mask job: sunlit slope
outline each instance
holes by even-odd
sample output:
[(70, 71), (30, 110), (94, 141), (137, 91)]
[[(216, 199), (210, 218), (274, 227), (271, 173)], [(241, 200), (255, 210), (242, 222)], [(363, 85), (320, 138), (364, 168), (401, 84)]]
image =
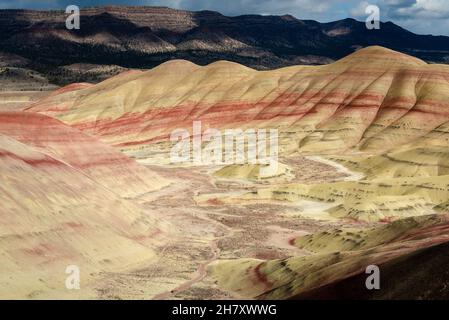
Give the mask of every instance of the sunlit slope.
[(352, 170), (365, 173), (365, 178), (369, 180), (382, 180), (388, 178), (415, 177), (425, 177), (449, 175), (449, 148), (441, 146), (436, 146), (428, 145), (419, 147), (407, 146), (406, 148), (402, 147), (383, 154), (368, 156), (330, 156), (329, 159), (337, 162)]
[[(236, 196), (223, 195), (220, 199), (221, 203), (236, 204), (242, 203), (279, 202), (295, 205), (305, 201), (312, 201), (318, 206), (325, 206), (324, 211), (334, 218), (347, 218), (368, 221), (388, 221), (411, 216), (443, 212), (448, 209), (449, 199), (449, 163), (448, 148), (440, 146), (414, 147), (403, 146), (389, 152), (372, 155), (367, 154), (335, 155), (324, 157), (309, 157), (317, 160), (326, 162), (337, 167), (342, 166), (357, 178), (344, 181), (310, 184), (296, 183), (289, 181), (273, 181), (269, 187), (261, 187), (251, 192)], [(255, 170), (250, 165), (242, 166), (234, 165), (225, 167), (217, 172), (216, 176), (231, 179), (241, 179), (254, 180)], [(207, 194), (198, 198), (199, 203), (208, 203)], [(291, 175), (302, 174), (299, 172), (291, 172)]]
[(332, 183), (308, 184), (286, 184), (260, 188), (255, 191), (238, 196), (223, 197), (222, 202), (231, 204), (279, 201), (293, 204), (298, 203), (302, 200), (328, 204), (330, 208), (326, 210), (332, 216), (342, 218), (348, 218), (367, 221), (392, 220), (405, 217), (440, 212), (440, 206), (449, 200), (449, 187), (448, 176), (438, 176), (440, 177), (417, 178), (407, 178), (385, 179), (381, 181), (344, 181)]
[[(332, 230), (298, 239), (296, 245), (311, 250), (311, 255), (280, 260), (267, 260), (241, 259), (218, 262), (210, 266), (209, 270), (220, 286), (246, 296), (262, 299), (281, 299), (292, 298), (316, 288), (321, 287), (364, 272), (366, 267), (371, 264), (379, 265), (399, 257), (449, 241), (448, 229), (449, 225), (447, 215), (432, 216), (414, 218), (408, 218), (387, 226), (382, 226), (368, 230)], [(364, 280), (357, 285), (364, 286)], [(335, 295), (334, 298), (343, 298)]]
[[(423, 238), (427, 236), (424, 230), (429, 227), (431, 231), (433, 226), (438, 226), (443, 222), (445, 223), (445, 215), (426, 215), (418, 217), (413, 217), (399, 220), (386, 224), (379, 225), (375, 227), (361, 229), (356, 227), (348, 228), (331, 229), (324, 231), (299, 237), (292, 240), (292, 244), (302, 249), (305, 249), (312, 253), (328, 253), (355, 250), (362, 250), (367, 249), (397, 241), (411, 234), (418, 232)], [(433, 234), (429, 234), (430, 239)]]
[[(125, 73), (93, 86), (65, 88), (34, 104), (26, 111), (48, 114), (144, 163), (164, 164), (170, 161), (169, 133), (178, 128), (192, 129), (193, 121), (201, 120), (202, 128), (233, 129), (278, 129), (280, 142), (278, 171), (269, 177), (261, 177), (261, 165), (247, 164), (226, 166), (208, 171), (223, 186), (238, 185), (243, 187), (236, 192), (198, 192), (194, 197), (195, 205), (248, 208), (264, 206), (319, 223), (375, 227), (366, 229), (350, 228), (333, 229), (285, 242), (285, 246), (298, 245), (298, 254), (308, 250), (309, 255), (269, 261), (242, 259), (215, 262), (208, 270), (221, 288), (235, 292), (244, 297), (281, 299), (295, 297), (310, 290), (360, 274), (370, 264), (383, 264), (448, 241), (449, 179), (449, 66), (429, 65), (417, 59), (380, 47), (371, 47), (360, 50), (341, 60), (326, 66), (295, 66), (276, 70), (259, 72), (234, 63), (222, 61), (202, 67), (186, 61), (173, 60), (148, 71)], [(324, 164), (336, 179), (325, 178), (301, 181), (301, 170), (320, 171)]]
[(263, 173), (262, 169), (264, 165), (240, 164), (241, 165), (232, 165), (226, 166), (220, 169), (214, 173), (214, 176), (218, 178), (240, 180), (258, 181), (260, 182), (264, 181), (277, 182), (285, 182), (291, 180), (294, 176), (293, 171), (287, 166), (282, 164), (278, 164), (277, 171), (272, 173), (268, 175)]
[[(163, 224), (150, 217), (138, 207), (125, 200), (78, 169), (63, 161), (43, 152), (41, 148), (37, 148), (20, 142), (0, 133), (0, 198), (2, 205), (0, 209), (0, 294), (1, 298), (35, 298), (94, 297), (97, 293), (93, 290), (95, 281), (102, 277), (104, 272), (113, 272), (155, 261), (155, 247), (158, 243), (158, 237), (163, 231)], [(65, 286), (66, 270), (67, 265), (77, 265), (81, 272), (81, 290), (67, 290)]]
[(95, 138), (89, 136), (54, 119), (47, 116), (34, 113), (18, 112), (0, 112), (0, 133), (6, 135), (23, 143), (31, 146), (61, 161), (87, 175), (98, 183), (124, 197), (134, 196), (157, 190), (166, 185), (167, 181), (111, 147), (100, 142)]
[(0, 92), (0, 111), (14, 111), (21, 110), (27, 107), (34, 102), (41, 99), (50, 93), (43, 91), (11, 91), (9, 92)]
[[(52, 114), (65, 122), (94, 135), (111, 144), (119, 146), (127, 152), (138, 153), (140, 157), (152, 157), (152, 151), (148, 144), (166, 141), (173, 128), (191, 129), (193, 120), (202, 120), (204, 127), (227, 128), (279, 128), (283, 153), (300, 152), (327, 154), (345, 151), (377, 152), (417, 141), (423, 144), (448, 145), (449, 95), (449, 67), (442, 65), (429, 65), (415, 58), (380, 47), (368, 47), (332, 64), (323, 66), (294, 66), (276, 70), (259, 72), (231, 62), (218, 62), (202, 67), (186, 61), (174, 60), (142, 73), (130, 73), (112, 78), (99, 84), (67, 94), (55, 95), (41, 103), (37, 103), (28, 110)], [(162, 149), (169, 147), (161, 145)]]

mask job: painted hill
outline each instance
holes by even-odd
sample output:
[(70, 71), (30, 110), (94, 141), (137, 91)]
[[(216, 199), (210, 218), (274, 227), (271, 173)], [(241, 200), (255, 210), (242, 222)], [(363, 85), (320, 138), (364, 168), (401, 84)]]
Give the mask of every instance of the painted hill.
[[(179, 127), (191, 130), (193, 121), (201, 120), (203, 128), (277, 128), (279, 132), (282, 174), (289, 172), (283, 184), (278, 183), (234, 199), (223, 197), (223, 201), (230, 203), (237, 201), (288, 201), (315, 200), (333, 204), (327, 211), (331, 216), (372, 221), (418, 215), (445, 210), (449, 197), (445, 171), (449, 164), (445, 150), (448, 146), (449, 96), (449, 67), (441, 65), (429, 65), (418, 59), (380, 47), (370, 47), (359, 51), (330, 65), (314, 67), (296, 66), (270, 71), (257, 71), (234, 63), (222, 61), (203, 67), (184, 61), (171, 61), (146, 72), (125, 73), (93, 86), (76, 90), (65, 89), (31, 106), (27, 111), (45, 113), (56, 117), (66, 123), (96, 137), (144, 163), (168, 163), (171, 144), (168, 139), (171, 132)], [(285, 165), (296, 155), (325, 156), (317, 161), (330, 161), (360, 173), (359, 177), (350, 181), (305, 185), (298, 183), (285, 183), (292, 180), (291, 168)], [(217, 177), (256, 180), (258, 169), (251, 166), (233, 166), (217, 171)], [(204, 196), (197, 201), (208, 203)]]
[(129, 73), (112, 78), (92, 87), (70, 93), (58, 94), (35, 104), (28, 110), (49, 114), (87, 133), (98, 136), (103, 141), (121, 148), (128, 154), (138, 153), (139, 158), (151, 157), (152, 150), (148, 146), (149, 142), (164, 142), (174, 128), (191, 128), (193, 120), (202, 120), (204, 127), (278, 128), (283, 152), (295, 152), (327, 154), (346, 152), (378, 152), (411, 143), (415, 146), (433, 144), (446, 146), (448, 139), (446, 135), (449, 117), (447, 102), (449, 97), (449, 86), (446, 80), (449, 74), (449, 67), (442, 65), (428, 65), (421, 60), (379, 47), (371, 47), (359, 51), (333, 64), (315, 67), (297, 66), (270, 71), (259, 72), (234, 63), (221, 61), (202, 67), (186, 61), (171, 61), (146, 72)]
[[(112, 148), (52, 118), (39, 114), (20, 112), (0, 112), (0, 133), (43, 152), (52, 157), (58, 159), (77, 170), (81, 171), (88, 176), (112, 191), (119, 192), (122, 196), (129, 197), (135, 196), (159, 189), (168, 183), (167, 181), (159, 177), (133, 160), (123, 155)], [(123, 191), (123, 185), (128, 187)]]
[[(315, 298), (328, 298), (341, 299), (358, 298), (345, 287), (339, 292), (336, 288), (349, 279), (354, 278), (360, 281), (352, 280), (354, 289), (362, 293), (359, 298), (395, 298), (408, 297), (414, 299), (431, 295), (435, 292), (427, 292), (425, 288), (438, 287), (432, 285), (434, 275), (425, 270), (430, 266), (427, 262), (419, 261), (419, 256), (430, 256), (425, 251), (438, 252), (445, 252), (449, 238), (448, 231), (448, 215), (440, 215), (406, 219), (396, 222), (389, 226), (384, 226), (366, 231), (331, 230), (311, 237), (317, 237), (324, 247), (317, 250), (322, 254), (316, 254), (279, 260), (264, 261), (247, 259), (224, 261), (211, 265), (210, 271), (220, 285), (244, 295), (262, 299)], [(366, 277), (365, 268), (372, 263), (381, 267), (382, 275), (387, 275), (391, 283), (382, 278), (382, 283), (388, 287), (390, 291), (369, 292), (364, 285)], [(391, 277), (393, 267), (396, 273), (405, 283), (399, 282)], [(409, 278), (402, 277), (397, 265), (402, 265)], [(443, 273), (441, 278), (445, 284), (448, 280), (447, 273)], [(305, 239), (307, 245), (311, 245), (307, 238), (299, 241), (300, 247)], [(315, 241), (312, 248), (316, 251), (319, 244)], [(435, 247), (442, 244), (443, 249)], [(434, 262), (439, 259), (433, 255)], [(435, 268), (440, 268), (441, 264), (437, 264)], [(412, 261), (416, 264), (407, 264)], [(413, 280), (418, 281), (413, 285)], [(334, 294), (329, 297), (329, 292)], [(328, 238), (324, 242), (323, 237)], [(447, 292), (443, 288), (442, 293)]]
[(125, 267), (136, 266), (151, 262), (156, 255), (157, 237), (162, 234), (166, 224), (150, 216), (138, 206), (122, 198), (153, 191), (164, 185), (165, 180), (111, 148), (54, 119), (42, 115), (20, 112), (0, 112), (0, 174), (1, 178), (0, 197), (2, 204), (0, 219), (0, 234), (2, 263), (0, 281), (0, 297), (5, 298), (35, 298), (62, 297), (69, 293), (62, 285), (66, 278), (65, 269), (70, 264), (77, 264), (83, 272), (85, 286), (78, 294), (85, 297), (97, 295), (91, 284), (100, 277), (100, 272), (120, 270)]
[[(431, 252), (444, 252), (448, 241), (449, 179), (449, 127), (449, 66), (431, 65), (414, 57), (376, 46), (360, 50), (334, 63), (323, 66), (294, 66), (268, 71), (258, 71), (230, 61), (218, 61), (203, 67), (184, 60), (173, 60), (147, 71), (128, 71), (94, 85), (80, 83), (61, 88), (28, 106), (25, 111), (0, 113), (0, 134), (5, 135), (4, 150), (6, 180), (11, 184), (5, 192), (7, 217), (18, 228), (16, 238), (27, 230), (21, 223), (37, 212), (36, 206), (45, 208), (45, 218), (53, 222), (54, 211), (73, 210), (84, 226), (83, 207), (97, 218), (114, 216), (103, 226), (118, 243), (126, 228), (126, 237), (153, 250), (165, 231), (160, 217), (176, 227), (160, 253), (157, 269), (117, 276), (113, 292), (129, 292), (118, 283), (148, 283), (156, 297), (184, 297), (214, 294), (226, 298), (230, 294), (247, 298), (302, 298), (341, 286), (346, 287), (361, 275), (368, 264), (384, 265), (388, 273)], [(201, 120), (203, 128), (279, 129), (279, 172), (270, 177), (262, 176), (260, 166), (252, 164), (184, 167), (170, 164), (170, 133), (177, 128), (192, 129), (193, 121)], [(408, 274), (422, 283), (411, 295), (419, 298), (427, 288), (422, 276), (427, 264)], [(22, 199), (32, 199), (36, 192), (39, 200), (26, 202), (28, 215), (13, 217)], [(105, 202), (98, 202), (103, 210), (93, 213), (94, 196), (103, 197)], [(395, 297), (406, 296), (407, 286), (396, 285)], [(15, 254), (21, 241), (8, 243)], [(20, 183), (29, 175), (34, 177), (29, 185)], [(140, 197), (149, 192), (155, 196), (147, 201)], [(91, 251), (89, 245), (70, 252)], [(130, 218), (124, 224), (114, 214)], [(69, 184), (79, 174), (78, 185)], [(167, 178), (176, 181), (164, 188)], [(14, 255), (7, 261), (22, 261)], [(101, 252), (108, 253), (110, 249), (100, 247)], [(8, 192), (18, 195), (10, 200)], [(32, 245), (47, 241), (33, 240)]]

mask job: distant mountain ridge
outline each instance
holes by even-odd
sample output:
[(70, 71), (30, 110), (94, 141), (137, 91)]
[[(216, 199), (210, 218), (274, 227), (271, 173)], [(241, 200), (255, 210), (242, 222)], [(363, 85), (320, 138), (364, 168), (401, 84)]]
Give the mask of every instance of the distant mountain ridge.
[[(203, 11), (193, 12), (162, 7), (131, 7), (109, 6), (81, 9), (81, 30), (66, 30), (65, 25), (66, 13), (62, 11), (0, 10), (0, 44), (2, 57), (15, 57), (9, 61), (1, 61), (2, 66), (17, 67), (16, 62), (21, 61), (20, 67), (36, 71), (48, 77), (51, 83), (62, 84), (85, 81), (97, 82), (127, 68), (150, 68), (171, 59), (184, 59), (203, 65), (219, 60), (229, 60), (257, 69), (271, 69), (298, 64), (325, 64), (339, 59), (362, 47), (378, 45), (411, 55), (428, 62), (447, 63), (449, 59), (449, 37), (414, 34), (390, 22), (381, 23), (381, 30), (368, 30), (364, 22), (348, 19), (325, 23), (308, 20), (300, 20), (290, 15), (277, 16), (247, 15), (228, 17), (213, 11)], [(74, 70), (73, 64), (90, 64), (95, 71), (87, 74)], [(107, 65), (104, 70), (94, 67), (99, 65)], [(23, 67), (23, 60), (28, 61)]]

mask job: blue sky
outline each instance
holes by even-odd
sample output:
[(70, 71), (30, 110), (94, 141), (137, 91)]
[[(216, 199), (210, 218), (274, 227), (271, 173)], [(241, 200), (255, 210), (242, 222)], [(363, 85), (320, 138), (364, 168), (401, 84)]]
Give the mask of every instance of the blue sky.
[(62, 9), (71, 4), (79, 5), (80, 7), (89, 6), (98, 6), (110, 4), (129, 5), (153, 5), (192, 10), (215, 10), (227, 15), (236, 15), (252, 13), (261, 14), (290, 14), (301, 19), (313, 19), (323, 22), (331, 21), (351, 17), (361, 20), (365, 20), (364, 10), (368, 4), (376, 4), (381, 8), (381, 21), (392, 21), (411, 31), (422, 34), (449, 35), (449, 0), (336, 0), (203, 0), (13, 0), (0, 0), (0, 8), (58, 9)]

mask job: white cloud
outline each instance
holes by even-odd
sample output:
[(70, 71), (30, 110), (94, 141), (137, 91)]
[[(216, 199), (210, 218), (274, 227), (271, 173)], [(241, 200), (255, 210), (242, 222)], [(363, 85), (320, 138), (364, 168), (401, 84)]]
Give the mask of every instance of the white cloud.
[[(286, 14), (288, 13), (293, 14), (300, 12), (306, 14), (319, 14), (326, 13), (332, 5), (333, 1), (329, 0), (322, 1), (310, 0), (240, 0), (236, 1), (228, 0), (217, 1), (205, 0), (180, 0), (176, 2), (176, 7), (180, 8), (198, 10), (205, 9), (216, 10), (226, 14), (230, 14), (234, 15), (239, 14), (253, 13)], [(154, 1), (147, 1), (150, 2), (162, 2), (161, 1)]]
[(366, 1), (362, 1), (356, 6), (350, 10), (350, 14), (351, 16), (359, 18), (360, 17), (366, 17), (366, 11), (365, 13), (366, 8), (371, 4)]
[(387, 6), (391, 6), (390, 10), (390, 14), (394, 16), (411, 19), (439, 18), (449, 18), (449, 8), (447, 0), (417, 0), (413, 1), (399, 0), (387, 0), (385, 2)]

